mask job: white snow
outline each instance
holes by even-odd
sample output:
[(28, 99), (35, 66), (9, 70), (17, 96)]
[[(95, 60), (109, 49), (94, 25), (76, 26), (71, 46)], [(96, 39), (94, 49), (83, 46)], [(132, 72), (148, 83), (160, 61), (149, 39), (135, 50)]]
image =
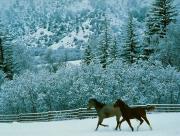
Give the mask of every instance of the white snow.
[(35, 33), (30, 36), (34, 37), (37, 38), (37, 39), (41, 37), (42, 36), (46, 35), (49, 36), (53, 35), (53, 33), (49, 31), (48, 30), (43, 28), (39, 28)]
[(82, 0), (78, 2), (77, 1), (74, 5), (74, 3), (70, 5), (69, 5), (67, 9), (73, 12), (78, 12), (84, 10), (88, 10), (86, 9), (92, 10), (92, 7), (89, 0)]
[(49, 47), (50, 49), (55, 50), (56, 50), (61, 47), (68, 48), (73, 48), (77, 47), (75, 45), (74, 39), (77, 39), (78, 41), (80, 40), (86, 42), (88, 41), (88, 39), (92, 32), (90, 30), (90, 21), (89, 19), (81, 25), (84, 27), (84, 32), (83, 30), (80, 26), (79, 31), (77, 34), (75, 30), (73, 31), (62, 39), (61, 38), (60, 42), (54, 44)]
[[(30, 33), (24, 36), (23, 39), (25, 43), (30, 43), (30, 46), (33, 47), (37, 47), (38, 46), (37, 42), (39, 39), (44, 37), (45, 36), (51, 36), (55, 34), (51, 32), (44, 28), (38, 28), (36, 32), (32, 33)], [(41, 45), (44, 46), (45, 41), (43, 40), (41, 40)]]
[(82, 62), (82, 60), (76, 60), (74, 61), (67, 61), (67, 64), (75, 66), (80, 66)]
[[(64, 121), (51, 122), (23, 123), (0, 123), (0, 136), (180, 136), (180, 113), (155, 113), (151, 114), (147, 114), (148, 118), (152, 125), (153, 129), (152, 131), (149, 129), (146, 123), (143, 123), (138, 132), (136, 129), (133, 133), (125, 121), (122, 125), (122, 131), (115, 131), (114, 128), (116, 124), (115, 119), (116, 118), (105, 119), (103, 123), (109, 125), (109, 127), (102, 127), (100, 126), (98, 131), (94, 131), (96, 126), (97, 120), (97, 118), (95, 119), (76, 120)], [(135, 120), (131, 120), (132, 124), (135, 128), (140, 123)]]

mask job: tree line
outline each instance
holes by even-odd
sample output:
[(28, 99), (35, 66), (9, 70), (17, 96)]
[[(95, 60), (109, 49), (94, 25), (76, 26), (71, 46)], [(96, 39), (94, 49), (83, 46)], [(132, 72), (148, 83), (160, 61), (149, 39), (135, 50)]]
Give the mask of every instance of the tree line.
[[(123, 60), (130, 64), (135, 62), (140, 59), (147, 60), (152, 56), (158, 54), (162, 55), (159, 60), (165, 65), (177, 66), (179, 69), (178, 61), (179, 57), (171, 55), (173, 52), (177, 54), (175, 48), (174, 51), (170, 52), (169, 48), (171, 48), (169, 36), (170, 33), (169, 28), (173, 26), (170, 25), (174, 24), (178, 26), (176, 23), (176, 19), (178, 15), (178, 11), (174, 5), (173, 0), (155, 0), (152, 5), (150, 10), (145, 19), (145, 29), (143, 35), (138, 35), (137, 30), (137, 26), (135, 18), (133, 17), (133, 13), (129, 12), (128, 15), (127, 24), (123, 26), (123, 31), (120, 36), (113, 35), (110, 29), (106, 15), (104, 15), (104, 27), (98, 44), (97, 42), (98, 47), (97, 46), (98, 53), (94, 53), (91, 47), (91, 41), (87, 46), (84, 53), (84, 63), (89, 64), (95, 61), (92, 59), (98, 59), (104, 69), (105, 67), (115, 59), (120, 57), (125, 59)], [(122, 39), (121, 42), (122, 50), (118, 49), (117, 39)], [(139, 41), (139, 37), (142, 37), (143, 41)], [(178, 43), (174, 43), (177, 48), (178, 50), (179, 48), (177, 44)], [(173, 62), (172, 57), (178, 57), (173, 59), (177, 62)], [(166, 54), (161, 53), (165, 50)], [(97, 38), (92, 40), (98, 40)], [(162, 46), (160, 45), (165, 44)]]

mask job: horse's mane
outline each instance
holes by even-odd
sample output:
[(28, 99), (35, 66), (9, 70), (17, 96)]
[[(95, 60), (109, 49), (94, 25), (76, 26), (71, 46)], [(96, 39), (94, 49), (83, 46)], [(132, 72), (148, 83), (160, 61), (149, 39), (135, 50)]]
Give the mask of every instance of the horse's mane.
[(125, 103), (125, 102), (120, 99), (118, 100), (122, 103), (123, 107), (128, 108), (130, 107)]

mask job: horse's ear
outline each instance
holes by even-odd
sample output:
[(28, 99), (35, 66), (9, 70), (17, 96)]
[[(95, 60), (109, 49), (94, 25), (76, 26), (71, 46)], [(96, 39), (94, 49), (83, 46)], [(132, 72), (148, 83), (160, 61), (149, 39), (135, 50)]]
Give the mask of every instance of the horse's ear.
[(121, 99), (120, 100), (121, 102), (125, 102)]
[(116, 103), (120, 101), (120, 99), (118, 99), (117, 98)]

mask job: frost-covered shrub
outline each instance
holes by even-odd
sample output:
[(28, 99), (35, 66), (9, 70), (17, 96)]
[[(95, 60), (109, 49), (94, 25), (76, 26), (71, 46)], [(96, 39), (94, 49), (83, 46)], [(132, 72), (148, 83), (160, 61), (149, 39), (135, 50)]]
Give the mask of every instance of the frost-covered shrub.
[(113, 103), (116, 99), (121, 98), (130, 104), (164, 103), (180, 103), (180, 73), (174, 68), (169, 66), (165, 68), (158, 62), (154, 63), (142, 61), (132, 65), (128, 65), (120, 60), (117, 60), (112, 64), (108, 66), (105, 70), (98, 64), (90, 64), (89, 66), (75, 67), (60, 67), (56, 73), (52, 73), (46, 70), (42, 70), (37, 72), (25, 71), (22, 75), (18, 76), (14, 76), (14, 80), (3, 83), (0, 97), (1, 101), (1, 105), (2, 109), (1, 112), (6, 113), (36, 112), (69, 109), (82, 107), (86, 107), (89, 98), (96, 98), (100, 101), (108, 103)]

